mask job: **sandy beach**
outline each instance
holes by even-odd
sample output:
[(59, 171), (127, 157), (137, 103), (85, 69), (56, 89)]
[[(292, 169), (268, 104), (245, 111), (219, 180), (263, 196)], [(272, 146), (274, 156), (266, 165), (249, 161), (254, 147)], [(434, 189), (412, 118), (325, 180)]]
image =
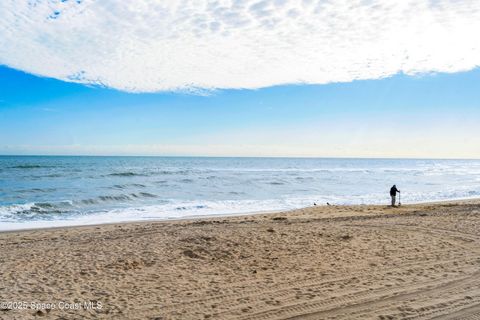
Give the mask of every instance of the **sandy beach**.
[(480, 200), (411, 205), (394, 208), (383, 206), (318, 206), (288, 212), (165, 222), (149, 222), (8, 232), (0, 233), (0, 285), (1, 319), (32, 319), (39, 318), (62, 319), (480, 319)]

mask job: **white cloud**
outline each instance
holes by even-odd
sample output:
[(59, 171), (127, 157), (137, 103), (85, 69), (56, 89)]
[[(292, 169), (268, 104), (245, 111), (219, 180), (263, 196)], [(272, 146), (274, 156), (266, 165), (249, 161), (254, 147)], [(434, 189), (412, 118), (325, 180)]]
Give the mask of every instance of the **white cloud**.
[(138, 92), (149, 91), (227, 88), (256, 88), (289, 83), (307, 83), (318, 84), (387, 77), (396, 73), (454, 72), (468, 70), (480, 65), (480, 1), (476, 0), (284, 0), (222, 0), (212, 1), (190, 0), (133, 0), (127, 1), (105, 0), (31, 0), (27, 1), (1, 0), (0, 5), (0, 63), (32, 73), (64, 80), (89, 84), (100, 84), (122, 90)]

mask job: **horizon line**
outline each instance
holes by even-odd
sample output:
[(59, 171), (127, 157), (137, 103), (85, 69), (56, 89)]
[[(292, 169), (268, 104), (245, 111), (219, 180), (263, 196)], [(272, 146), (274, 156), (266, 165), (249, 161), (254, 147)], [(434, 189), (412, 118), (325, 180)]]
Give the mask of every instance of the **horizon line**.
[(480, 158), (441, 158), (435, 157), (431, 158), (427, 157), (375, 157), (353, 156), (234, 156), (236, 155), (226, 156), (200, 155), (112, 155), (90, 154), (76, 154), (72, 155), (66, 154), (0, 154), (0, 157), (130, 157), (169, 158), (257, 158), (276, 159), (274, 158), (283, 159), (338, 159), (379, 160), (476, 160), (480, 161)]

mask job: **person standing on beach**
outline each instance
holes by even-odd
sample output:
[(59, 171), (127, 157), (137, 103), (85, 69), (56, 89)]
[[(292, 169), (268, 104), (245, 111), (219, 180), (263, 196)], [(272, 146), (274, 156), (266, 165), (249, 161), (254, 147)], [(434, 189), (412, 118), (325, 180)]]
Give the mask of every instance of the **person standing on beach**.
[(391, 202), (391, 206), (394, 207), (395, 207), (396, 198), (396, 194), (397, 192), (400, 193), (400, 190), (397, 189), (396, 185), (393, 185), (390, 190)]

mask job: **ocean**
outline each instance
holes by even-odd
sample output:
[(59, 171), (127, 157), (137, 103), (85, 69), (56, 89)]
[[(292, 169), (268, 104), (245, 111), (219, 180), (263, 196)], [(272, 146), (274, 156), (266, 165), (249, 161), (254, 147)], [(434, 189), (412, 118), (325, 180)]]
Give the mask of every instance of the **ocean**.
[(411, 203), (455, 199), (473, 198), (480, 196), (480, 160), (351, 159), (315, 158), (225, 158), (203, 157), (92, 157), (70, 156), (0, 156), (0, 230), (107, 223), (114, 222), (171, 219), (293, 209), (318, 204), (389, 204), (389, 189), (394, 183), (400, 189), (403, 203)]

